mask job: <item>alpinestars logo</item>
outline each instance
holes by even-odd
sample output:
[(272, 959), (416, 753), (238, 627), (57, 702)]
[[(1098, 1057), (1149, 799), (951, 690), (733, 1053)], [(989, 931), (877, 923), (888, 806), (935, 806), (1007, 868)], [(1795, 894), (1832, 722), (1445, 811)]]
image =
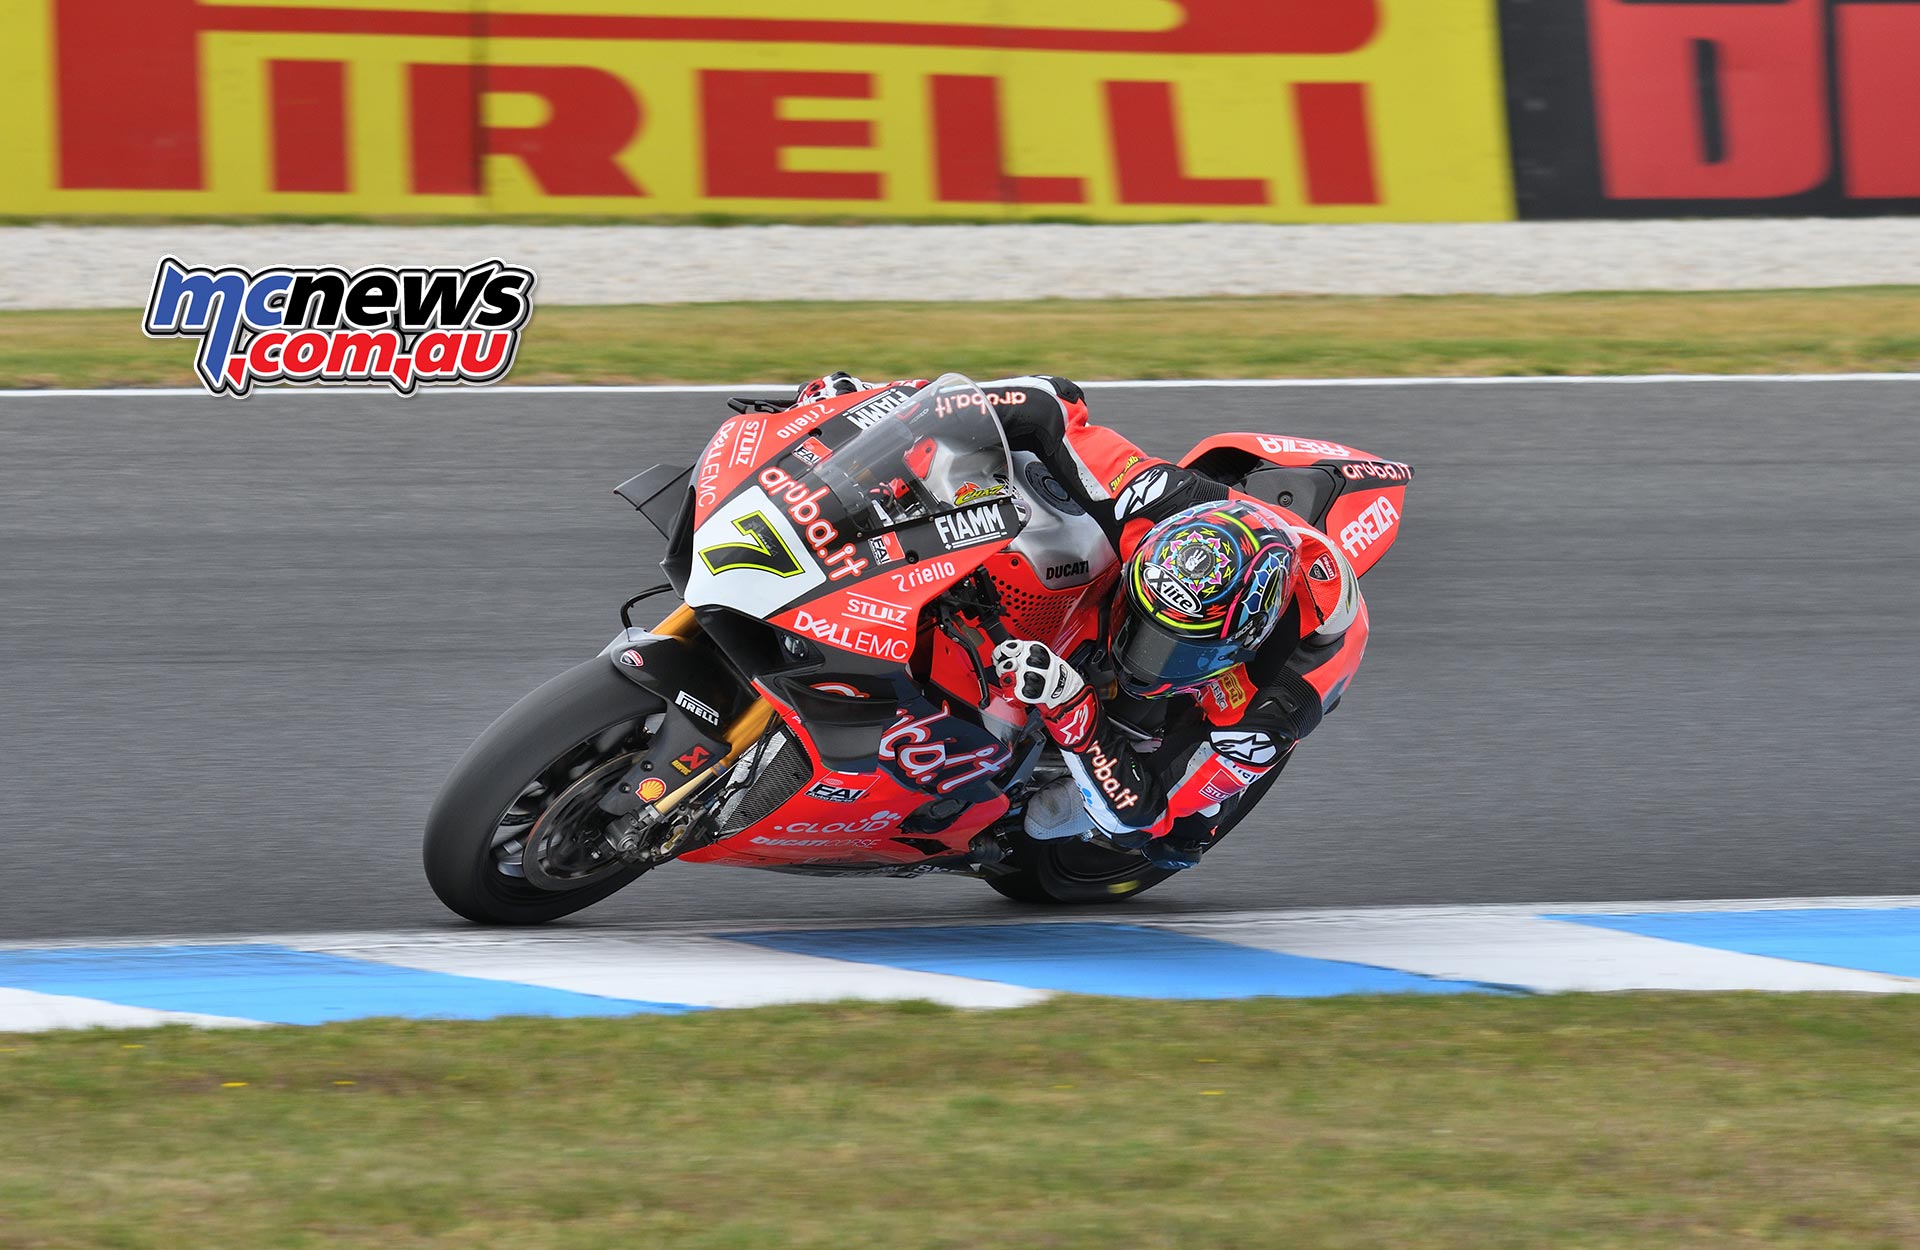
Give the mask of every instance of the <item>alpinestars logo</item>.
[(1262, 731), (1213, 731), (1210, 737), (1210, 743), (1217, 754), (1227, 759), (1256, 768), (1264, 769), (1274, 764), (1279, 756), (1279, 748), (1272, 736)]
[(142, 328), (149, 338), (198, 337), (195, 371), (209, 393), (246, 397), (256, 384), (386, 384), (401, 394), (413, 394), (420, 386), (491, 383), (505, 376), (513, 364), (521, 332), (532, 312), (533, 271), (492, 259), (466, 269), (369, 267), (350, 274), (338, 268), (202, 269), (166, 256), (157, 267)]
[(1055, 742), (1064, 750), (1078, 752), (1085, 750), (1094, 733), (1099, 705), (1097, 697), (1091, 688), (1086, 688), (1079, 697), (1045, 718)]
[(1162, 497), (1166, 492), (1170, 483), (1170, 476), (1165, 467), (1156, 465), (1144, 470), (1120, 493), (1115, 502), (1115, 516), (1127, 519)]

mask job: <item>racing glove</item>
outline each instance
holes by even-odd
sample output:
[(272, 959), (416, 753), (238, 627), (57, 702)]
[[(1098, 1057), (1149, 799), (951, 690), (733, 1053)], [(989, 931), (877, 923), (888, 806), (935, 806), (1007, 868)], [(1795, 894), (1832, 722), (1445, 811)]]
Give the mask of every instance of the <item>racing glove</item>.
[(995, 669), (1016, 700), (1038, 709), (1051, 739), (1064, 750), (1084, 751), (1098, 729), (1099, 709), (1097, 696), (1075, 669), (1043, 643), (1012, 639), (998, 644), (993, 655)]
[(867, 383), (841, 370), (808, 382), (798, 389), (795, 402), (796, 406), (812, 403), (825, 399), (869, 389)]
[(1136, 847), (1170, 827), (1164, 787), (1117, 728), (1107, 726), (1096, 691), (1063, 659), (1042, 643), (1011, 639), (995, 647), (994, 668), (1014, 698), (1040, 711), (1047, 734), (1059, 748), (1093, 822), (1108, 834), (1123, 837)]

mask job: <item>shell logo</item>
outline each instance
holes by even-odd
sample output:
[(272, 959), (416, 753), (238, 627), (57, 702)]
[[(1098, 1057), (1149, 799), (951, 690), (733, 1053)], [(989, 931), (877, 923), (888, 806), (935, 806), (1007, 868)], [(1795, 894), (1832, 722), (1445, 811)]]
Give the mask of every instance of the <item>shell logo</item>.
[(668, 789), (666, 782), (658, 777), (645, 779), (637, 788), (636, 793), (642, 800), (651, 803), (656, 801), (665, 795)]

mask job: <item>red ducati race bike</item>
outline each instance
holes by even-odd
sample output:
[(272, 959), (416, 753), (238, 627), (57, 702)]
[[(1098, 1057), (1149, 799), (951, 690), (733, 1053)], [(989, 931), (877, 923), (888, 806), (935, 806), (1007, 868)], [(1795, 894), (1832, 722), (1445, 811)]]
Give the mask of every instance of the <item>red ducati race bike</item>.
[[(1127, 898), (1173, 874), (1100, 836), (1035, 841), (1021, 828), (1027, 797), (1067, 773), (1035, 714), (1003, 694), (990, 667), (994, 642), (1010, 637), (1043, 641), (1111, 693), (1104, 647), (1121, 564), (1100, 526), (1036, 454), (1012, 451), (986, 394), (954, 373), (916, 390), (906, 385), (801, 406), (738, 399), (694, 467), (656, 466), (616, 489), (667, 537), (666, 584), (635, 596), (620, 611), (626, 627), (603, 652), (532, 691), (486, 730), (456, 765), (430, 812), (423, 848), (427, 877), (446, 906), (475, 922), (541, 924), (595, 903), (672, 859), (830, 876), (962, 873), (1022, 902), (1089, 903)], [(1323, 530), (1402, 505), (1406, 469), (1336, 443), (1235, 432), (1206, 438), (1182, 462)], [(669, 590), (683, 601), (651, 630), (632, 625), (634, 605)], [(1398, 526), (1350, 556), (1356, 575), (1377, 562)]]

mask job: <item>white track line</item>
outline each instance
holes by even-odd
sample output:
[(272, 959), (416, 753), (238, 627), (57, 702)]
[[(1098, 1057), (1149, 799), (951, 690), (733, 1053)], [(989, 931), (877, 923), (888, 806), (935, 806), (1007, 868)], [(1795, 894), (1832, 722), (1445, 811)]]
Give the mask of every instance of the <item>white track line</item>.
[[(1901, 373), (1584, 375), (1542, 376), (1507, 375), (1466, 377), (1100, 380), (1080, 383), (1083, 387), (1114, 389), (1294, 389), (1534, 385), (1649, 385), (1707, 383), (1745, 383), (1920, 382), (1920, 372)], [(693, 394), (791, 390), (792, 383), (741, 383), (714, 385), (587, 385), (464, 387), (424, 391), (407, 399), (417, 402), (429, 397), (497, 395), (514, 396)], [(38, 398), (212, 398), (200, 388), (0, 389), (0, 400)], [(260, 395), (380, 395), (393, 393), (385, 386), (267, 388)]]
[(1246, 387), (1262, 389), (1520, 385), (1636, 385), (1702, 383), (1911, 382), (1920, 381), (1920, 372), (1892, 373), (1765, 374), (1562, 375), (1550, 376), (1513, 375), (1397, 378), (1136, 380), (1085, 382), (1083, 386), (1138, 388)]

